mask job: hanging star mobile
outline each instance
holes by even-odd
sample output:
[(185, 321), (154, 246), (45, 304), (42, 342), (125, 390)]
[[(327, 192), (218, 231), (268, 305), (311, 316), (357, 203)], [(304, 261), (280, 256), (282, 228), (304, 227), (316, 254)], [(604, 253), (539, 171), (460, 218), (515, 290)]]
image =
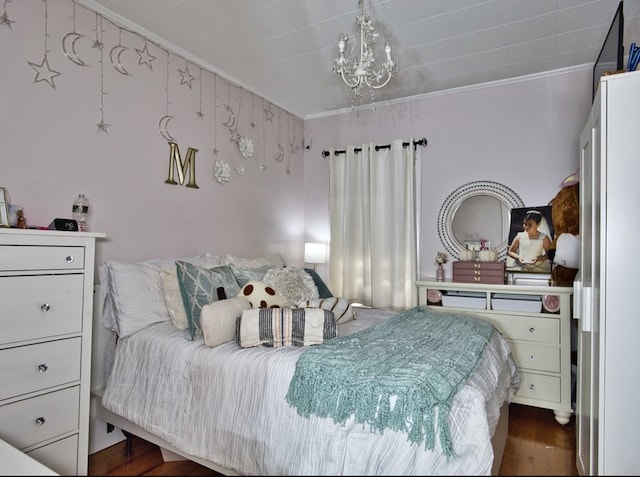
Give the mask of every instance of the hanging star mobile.
[(274, 114), (271, 110), (271, 106), (270, 102), (268, 106), (265, 110), (264, 108), (265, 117), (266, 121), (271, 122), (272, 122), (274, 115)]
[(11, 30), (12, 30), (12, 28), (11, 24), (15, 22), (15, 21), (10, 19), (7, 12), (7, 3), (13, 1), (11, 0), (4, 0), (4, 9), (2, 15), (0, 15), (0, 25), (4, 25)]
[(180, 72), (181, 78), (180, 85), (186, 84), (189, 88), (192, 88), (192, 82), (195, 78), (195, 76), (194, 76), (189, 72), (188, 63), (186, 63), (185, 68), (186, 69), (182, 70), (178, 69), (179, 74)]
[(204, 114), (202, 110), (202, 103), (203, 105), (202, 97), (203, 93), (202, 80), (202, 68), (200, 68), (199, 71), (198, 84), (199, 82), (199, 108), (196, 112), (196, 116), (200, 119), (203, 120), (205, 115)]
[(145, 38), (144, 47), (142, 50), (136, 48), (135, 51), (139, 55), (138, 64), (139, 65), (145, 64), (150, 70), (153, 70), (152, 61), (156, 59), (156, 57), (150, 54), (148, 50), (148, 44)]
[(48, 13), (47, 0), (44, 0), (45, 10), (44, 33), (44, 54), (41, 63), (37, 63), (29, 61), (27, 62), (36, 73), (33, 83), (45, 82), (51, 86), (55, 91), (55, 83), (54, 79), (62, 74), (58, 71), (50, 69), (48, 59), (48, 43), (47, 41), (49, 36), (47, 28), (48, 28)]
[[(103, 132), (108, 134), (108, 130), (111, 126), (111, 124), (106, 123), (104, 117), (104, 96), (107, 94), (104, 90), (104, 48), (100, 46), (100, 56), (99, 60), (100, 68), (100, 85), (101, 89), (100, 98), (100, 106), (101, 120), (97, 124), (97, 132)], [(102, 16), (96, 16), (96, 41), (93, 43), (103, 45), (102, 40), (103, 29), (102, 26)]]
[[(100, 31), (100, 35), (98, 34), (98, 30), (102, 30), (102, 17), (97, 14), (96, 15), (96, 36), (92, 42), (91, 48), (103, 50), (104, 44), (102, 41), (102, 31)], [(100, 18), (100, 28), (98, 28), (98, 18)]]

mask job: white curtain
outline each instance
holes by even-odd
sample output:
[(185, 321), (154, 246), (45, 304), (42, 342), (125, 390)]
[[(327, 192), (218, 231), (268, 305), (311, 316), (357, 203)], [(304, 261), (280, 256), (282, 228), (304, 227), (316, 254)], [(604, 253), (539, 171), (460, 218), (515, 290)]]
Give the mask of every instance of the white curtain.
[(419, 172), (422, 149), (414, 146), (412, 138), (406, 148), (401, 140), (394, 140), (388, 148), (380, 148), (377, 152), (374, 144), (363, 144), (359, 153), (354, 146), (347, 146), (345, 154), (336, 155), (334, 150), (330, 150), (330, 235), (329, 286), (334, 295), (377, 308), (404, 309), (417, 305), (416, 281), (417, 277), (417, 223), (419, 198)]

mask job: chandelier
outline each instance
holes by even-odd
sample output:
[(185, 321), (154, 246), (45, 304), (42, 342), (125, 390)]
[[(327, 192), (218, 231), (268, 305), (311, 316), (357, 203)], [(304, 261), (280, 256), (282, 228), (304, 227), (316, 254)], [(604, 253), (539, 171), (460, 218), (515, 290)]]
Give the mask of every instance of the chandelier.
[(358, 0), (360, 14), (355, 17), (360, 33), (360, 58), (351, 58), (355, 44), (350, 49), (349, 58), (345, 58), (345, 49), (351, 38), (355, 43), (355, 37), (341, 33), (338, 44), (339, 57), (334, 60), (333, 69), (336, 74), (340, 76), (351, 92), (351, 102), (353, 107), (356, 99), (362, 100), (361, 94), (365, 86), (369, 88), (372, 103), (376, 97), (374, 91), (385, 86), (398, 71), (398, 63), (391, 58), (391, 46), (387, 40), (384, 44), (385, 62), (377, 69), (373, 44), (381, 36), (374, 28), (371, 18), (365, 14), (364, 0)]

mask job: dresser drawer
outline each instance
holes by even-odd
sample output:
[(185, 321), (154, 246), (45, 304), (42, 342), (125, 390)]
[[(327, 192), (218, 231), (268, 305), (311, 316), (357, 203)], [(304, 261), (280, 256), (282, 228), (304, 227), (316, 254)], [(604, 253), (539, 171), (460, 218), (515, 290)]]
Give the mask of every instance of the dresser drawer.
[(84, 247), (70, 246), (33, 246), (11, 245), (0, 245), (0, 269), (4, 271), (52, 270), (79, 269), (84, 268)]
[(61, 475), (76, 475), (78, 471), (77, 468), (78, 458), (78, 435), (76, 434), (66, 438), (36, 449), (26, 453), (31, 457), (40, 462)]
[(560, 349), (557, 347), (547, 346), (525, 342), (516, 342), (508, 341), (517, 366), (522, 369), (528, 369), (537, 371), (560, 372)]
[(0, 400), (38, 390), (75, 381), (80, 379), (81, 338), (80, 337), (0, 350)]
[(0, 317), (0, 324), (2, 331), (0, 335), (0, 344), (59, 335), (81, 331), (82, 327), (83, 296), (84, 276), (80, 274), (68, 274), (64, 275), (45, 275), (0, 277), (0, 302), (3, 308)]
[(505, 284), (505, 277), (504, 262), (460, 261), (457, 261), (452, 263), (453, 271), (453, 282), (496, 284)]
[(532, 399), (537, 399), (554, 402), (560, 402), (560, 377), (548, 376), (524, 372), (520, 372), (521, 385), (515, 397)]
[(506, 314), (488, 314), (483, 316), (489, 321), (502, 333), (505, 338), (513, 340), (519, 340), (556, 345), (560, 344), (560, 321), (555, 318), (534, 317), (510, 315)]
[(69, 432), (77, 431), (79, 424), (79, 386), (72, 387), (5, 405), (0, 407), (0, 434), (2, 438), (16, 448), (21, 449)]

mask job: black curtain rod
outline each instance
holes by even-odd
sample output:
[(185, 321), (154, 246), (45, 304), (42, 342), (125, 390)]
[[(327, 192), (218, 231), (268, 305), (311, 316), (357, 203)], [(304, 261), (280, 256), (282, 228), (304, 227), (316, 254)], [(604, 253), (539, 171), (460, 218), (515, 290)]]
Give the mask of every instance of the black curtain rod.
[[(414, 147), (421, 146), (426, 147), (427, 143), (428, 143), (427, 139), (423, 137), (422, 139), (413, 142)], [(376, 145), (375, 150), (377, 151), (381, 149), (386, 149), (390, 148), (390, 143), (385, 145)], [(330, 152), (327, 150), (322, 150), (322, 155), (325, 159), (330, 156)], [(346, 150), (337, 150), (333, 152), (337, 155), (346, 153)], [(359, 148), (355, 148), (353, 152), (358, 153), (363, 149)], [(403, 142), (403, 147), (407, 147), (411, 144), (408, 142)]]

